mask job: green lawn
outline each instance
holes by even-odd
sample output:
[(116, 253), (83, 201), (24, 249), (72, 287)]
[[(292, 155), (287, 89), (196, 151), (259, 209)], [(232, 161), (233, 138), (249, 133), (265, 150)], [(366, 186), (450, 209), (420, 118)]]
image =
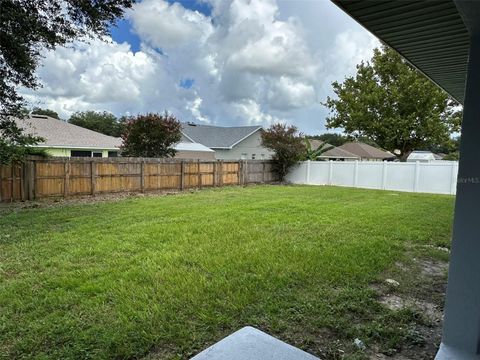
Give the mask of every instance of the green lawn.
[(244, 188), (236, 187), (159, 197), (134, 197), (120, 201), (62, 205), (0, 212), (0, 357), (9, 358), (74, 359), (175, 358), (187, 358), (232, 332), (246, 325), (252, 325), (317, 355), (334, 359), (336, 350), (328, 351), (327, 347), (342, 346), (347, 358), (362, 358), (363, 354), (350, 345), (356, 337), (383, 349), (398, 349), (413, 342), (410, 329), (424, 320), (413, 311), (391, 311), (379, 304), (376, 293), (369, 285), (381, 281), (398, 261), (408, 263), (412, 256), (442, 258), (435, 246), (449, 247), (454, 198), (449, 196), (398, 193), (329, 187), (287, 186), (255, 186)]

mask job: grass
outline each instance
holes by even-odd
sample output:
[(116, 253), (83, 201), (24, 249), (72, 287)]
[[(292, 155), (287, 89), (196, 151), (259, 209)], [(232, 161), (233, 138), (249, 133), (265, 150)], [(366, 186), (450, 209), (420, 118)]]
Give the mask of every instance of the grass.
[(346, 358), (356, 359), (365, 356), (350, 345), (357, 336), (367, 343), (389, 348), (400, 348), (411, 341), (410, 325), (421, 321), (418, 314), (408, 310), (395, 312), (381, 306), (369, 285), (378, 281), (398, 261), (407, 261), (412, 254), (424, 256), (424, 245), (449, 247), (454, 198), (448, 196), (399, 193), (328, 187), (288, 186), (257, 186), (245, 188), (225, 188), (172, 196), (135, 198), (112, 202), (57, 206), (0, 213), (0, 358), (73, 359), (116, 359), (148, 357), (174, 359), (187, 358), (243, 326), (252, 325), (324, 358), (336, 358), (336, 349), (330, 351), (329, 347), (342, 347)]

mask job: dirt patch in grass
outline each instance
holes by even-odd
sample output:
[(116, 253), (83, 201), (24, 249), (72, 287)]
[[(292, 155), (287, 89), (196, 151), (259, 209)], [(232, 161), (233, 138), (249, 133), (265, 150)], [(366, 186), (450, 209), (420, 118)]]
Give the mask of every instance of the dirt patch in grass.
[(415, 258), (412, 253), (412, 259), (409, 264), (398, 262), (388, 277), (394, 277), (400, 284), (396, 289), (386, 283), (373, 284), (372, 288), (378, 296), (378, 302), (383, 306), (393, 312), (397, 313), (408, 310), (418, 314), (418, 320), (410, 325), (406, 333), (404, 344), (395, 349), (385, 349), (380, 345), (373, 345), (368, 352), (368, 359), (373, 360), (402, 360), (433, 359), (435, 356), (441, 341), (444, 299), (446, 290), (446, 286), (448, 263), (437, 259)]

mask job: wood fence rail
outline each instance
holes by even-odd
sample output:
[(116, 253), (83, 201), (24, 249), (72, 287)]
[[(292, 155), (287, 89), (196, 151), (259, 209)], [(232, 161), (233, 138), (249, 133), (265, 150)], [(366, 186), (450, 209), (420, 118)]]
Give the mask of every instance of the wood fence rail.
[(124, 192), (143, 192), (163, 190), (181, 190), (195, 188), (250, 184), (251, 183), (269, 183), (276, 180), (269, 161), (254, 160), (242, 161), (194, 161), (171, 159), (139, 158), (52, 158), (48, 159), (36, 158), (29, 159), (21, 164), (6, 166), (0, 166), (0, 201), (34, 200), (51, 197), (66, 198), (71, 196), (90, 195)]

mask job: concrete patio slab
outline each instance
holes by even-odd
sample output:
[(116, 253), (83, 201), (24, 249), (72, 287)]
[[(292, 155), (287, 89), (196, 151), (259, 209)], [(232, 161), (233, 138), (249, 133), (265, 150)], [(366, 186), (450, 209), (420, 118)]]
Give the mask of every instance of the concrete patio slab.
[(247, 326), (237, 331), (196, 355), (191, 360), (271, 360), (318, 360), (318, 358), (290, 345), (283, 342), (253, 327)]

